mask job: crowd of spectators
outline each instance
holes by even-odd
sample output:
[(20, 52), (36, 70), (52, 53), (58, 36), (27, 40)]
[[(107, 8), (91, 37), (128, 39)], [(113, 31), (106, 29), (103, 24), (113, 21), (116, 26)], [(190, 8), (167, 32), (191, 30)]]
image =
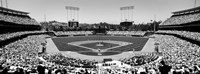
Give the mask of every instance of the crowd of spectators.
[[(76, 59), (68, 57), (63, 56), (59, 54), (50, 55), (46, 54), (38, 54), (41, 48), (41, 44), (46, 42), (44, 38), (47, 36), (45, 35), (35, 35), (33, 36), (28, 36), (28, 37), (9, 44), (4, 47), (1, 48), (0, 53), (1, 53), (0, 58), (0, 70), (2, 70), (0, 73), (7, 74), (9, 73), (14, 74), (28, 74), (32, 73), (37, 74), (43, 74), (43, 72), (45, 72), (49, 74), (53, 73), (52, 74), (61, 72), (67, 74), (72, 73), (70, 74), (81, 73), (93, 73), (98, 71), (95, 71), (95, 65), (96, 61), (92, 61)], [(85, 67), (86, 68), (81, 68), (81, 67)], [(44, 63), (41, 63), (42, 62)]]
[(67, 31), (65, 32), (61, 31), (57, 31), (59, 32), (54, 32), (57, 36), (62, 35), (70, 35), (68, 36), (73, 35), (89, 35), (93, 34), (92, 31)]
[(35, 60), (36, 62), (36, 57), (38, 53), (37, 52), (39, 51), (41, 43), (44, 43), (45, 42), (43, 38), (41, 38), (38, 36), (30, 36), (21, 40), (19, 40), (15, 42), (9, 44), (2, 48), (1, 52), (4, 54), (1, 54), (1, 58), (7, 59), (7, 62), (15, 63), (28, 64), (37, 63), (33, 61)]
[(99, 62), (95, 61), (84, 60), (72, 58), (64, 56), (61, 54), (55, 54), (53, 55), (42, 55), (43, 58), (49, 62), (54, 62), (54, 63), (66, 66), (80, 67), (91, 68), (95, 68), (95, 65)]
[(144, 36), (146, 32), (142, 31), (108, 31), (107, 34), (114, 35), (123, 35), (128, 36), (126, 35), (130, 36), (133, 35)]
[(16, 66), (14, 67), (18, 66), (26, 68), (30, 66), (32, 66), (38, 63), (37, 60), (37, 56), (38, 52), (37, 54), (40, 44), (42, 43), (43, 39), (38, 37), (39, 36), (30, 36), (24, 39), (20, 40), (19, 40), (15, 42), (9, 44), (2, 48), (1, 49), (1, 66), (5, 68), (4, 69), (3, 73), (8, 69), (5, 69), (11, 66)]
[(7, 14), (0, 14), (0, 20), (2, 21), (9, 22), (17, 24), (30, 25), (39, 25), (39, 24), (35, 19), (27, 17), (20, 16), (16, 16)]
[(165, 21), (162, 23), (160, 24), (163, 25), (177, 25), (189, 23), (193, 22), (198, 21), (200, 20), (200, 13), (194, 13), (192, 14), (188, 14), (176, 16), (173, 16), (169, 18)]
[(157, 53), (150, 52), (148, 53), (144, 53), (136, 54), (132, 57), (128, 58), (124, 58), (119, 61), (121, 61), (132, 66), (140, 66), (151, 62), (157, 60), (159, 56), (158, 55)]
[(200, 33), (198, 32), (182, 31), (170, 30), (160, 30), (156, 32), (159, 33), (164, 33), (175, 34), (188, 38), (195, 40), (200, 41)]
[(36, 33), (41, 33), (45, 31), (23, 31), (21, 32), (16, 32), (3, 34), (0, 35), (0, 41), (12, 38), (23, 35), (27, 34)]
[[(134, 35), (143, 36), (147, 33), (143, 31), (107, 31), (107, 34), (110, 35), (122, 35), (127, 36), (130, 35), (128, 36)], [(70, 31), (62, 32), (64, 31), (61, 31), (57, 32), (53, 32), (57, 35), (90, 35), (94, 33), (91, 31)]]
[(194, 44), (191, 43), (184, 40), (182, 40), (173, 36), (163, 35), (155, 35), (156, 39), (156, 41), (160, 43), (160, 50), (158, 51), (162, 52), (163, 58), (168, 64), (172, 66), (172, 71), (184, 72), (188, 72), (193, 73), (193, 74), (197, 72), (199, 73), (200, 72), (199, 65), (200, 67), (199, 61), (200, 63), (200, 59), (199, 57), (200, 49), (199, 51), (200, 47), (198, 45)]
[[(134, 74), (170, 74), (199, 74), (200, 72), (200, 60), (199, 56), (200, 51), (200, 47), (196, 45), (191, 43), (184, 40), (182, 40), (173, 36), (165, 35), (154, 35), (156, 42), (160, 43), (159, 50), (162, 55), (162, 59), (160, 60), (154, 61), (156, 62), (149, 63), (142, 65), (134, 67), (131, 69), (127, 69), (123, 70), (127, 73)], [(134, 62), (137, 57), (137, 55), (134, 56), (127, 60), (122, 61), (124, 62), (132, 63), (134, 64)], [(106, 72), (111, 72), (115, 73), (119, 71), (116, 69), (110, 69), (108, 70), (103, 70)], [(154, 55), (153, 53), (150, 54)], [(149, 60), (151, 60), (150, 58)], [(130, 62), (131, 61), (133, 62)]]
[[(149, 63), (131, 68), (132, 69), (123, 69), (122, 73), (123, 72), (130, 74), (167, 74), (199, 74), (200, 72), (200, 60), (199, 56), (200, 51), (200, 47), (196, 45), (191, 43), (184, 40), (182, 40), (173, 36), (165, 35), (154, 35), (156, 42), (160, 43), (159, 50), (160, 51), (162, 55), (162, 59), (154, 62), (153, 63)], [(105, 73), (109, 73), (107, 74), (113, 73), (117, 74), (120, 72), (122, 72), (117, 69), (113, 68), (115, 69), (108, 69), (102, 71)], [(122, 61), (128, 64), (132, 63), (135, 64), (134, 62), (137, 57), (137, 55), (136, 55), (126, 60)], [(156, 55), (152, 53), (150, 53), (153, 55)], [(142, 57), (141, 55), (140, 57)], [(147, 57), (146, 59), (148, 59)], [(151, 60), (150, 58), (149, 60)], [(144, 56), (143, 57), (144, 59)]]

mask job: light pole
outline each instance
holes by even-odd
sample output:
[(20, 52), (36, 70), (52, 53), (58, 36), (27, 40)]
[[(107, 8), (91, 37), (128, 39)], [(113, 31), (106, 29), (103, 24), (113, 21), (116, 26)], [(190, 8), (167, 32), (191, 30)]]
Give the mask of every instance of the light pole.
[(159, 53), (159, 45), (161, 45), (157, 42), (153, 45), (155, 45), (155, 52)]
[(154, 27), (154, 34), (156, 30), (156, 15), (154, 15), (154, 19), (153, 23)]

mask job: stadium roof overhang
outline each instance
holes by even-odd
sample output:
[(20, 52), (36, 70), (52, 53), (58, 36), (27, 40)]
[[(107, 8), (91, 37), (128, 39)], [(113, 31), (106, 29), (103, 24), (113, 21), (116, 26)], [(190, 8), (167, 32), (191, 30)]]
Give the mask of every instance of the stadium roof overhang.
[(188, 27), (199, 27), (200, 25), (196, 24), (192, 25), (160, 25), (159, 28), (175, 28)]
[(1, 7), (0, 8), (0, 12), (7, 13), (9, 13), (21, 15), (26, 15), (30, 13), (26, 12), (15, 10), (7, 8)]
[(192, 8), (179, 11), (173, 12), (171, 12), (175, 15), (188, 13), (199, 12), (200, 10), (200, 6)]

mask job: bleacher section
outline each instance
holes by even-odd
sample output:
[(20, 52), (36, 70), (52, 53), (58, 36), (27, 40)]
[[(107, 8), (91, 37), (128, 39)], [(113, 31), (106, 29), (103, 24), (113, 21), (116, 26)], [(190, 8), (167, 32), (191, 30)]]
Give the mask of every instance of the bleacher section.
[(170, 30), (160, 30), (155, 33), (162, 33), (171, 34), (180, 35), (182, 37), (188, 38), (196, 41), (200, 41), (200, 33), (198, 32), (182, 31)]
[(151, 62), (156, 60), (158, 58), (158, 54), (156, 53), (141, 53), (139, 54), (135, 54), (138, 56), (133, 56), (129, 58), (125, 58), (120, 60), (121, 61), (132, 66), (140, 66)]
[(11, 33), (1, 34), (0, 37), (0, 41), (6, 40), (12, 38), (23, 35), (27, 34), (36, 33), (44, 33), (44, 31), (25, 31), (23, 32), (19, 32)]
[(56, 36), (69, 36), (82, 35), (89, 35), (93, 34), (92, 31), (70, 31), (62, 32), (64, 31), (60, 31), (58, 32), (54, 32)]
[(130, 36), (143, 36), (147, 33), (144, 31), (108, 31), (107, 34), (111, 35), (115, 35), (115, 36), (119, 35)]

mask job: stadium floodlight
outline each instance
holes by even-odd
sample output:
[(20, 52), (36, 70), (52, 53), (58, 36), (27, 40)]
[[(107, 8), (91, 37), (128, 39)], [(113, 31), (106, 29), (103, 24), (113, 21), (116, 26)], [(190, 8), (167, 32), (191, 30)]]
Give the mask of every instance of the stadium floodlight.
[(1, 0), (1, 7), (3, 7), (3, 1)]
[[(8, 2), (9, 1), (5, 0), (5, 4), (6, 2), (5, 7), (8, 8)], [(1, 0), (1, 7), (3, 7), (3, 0)]]
[(6, 0), (6, 8), (8, 8), (8, 1)]
[(125, 10), (134, 9), (134, 6), (127, 6), (123, 7), (120, 7), (120, 10)]
[(72, 20), (77, 21), (78, 21), (79, 14), (78, 16), (80, 8), (78, 7), (69, 6), (65, 6), (65, 8), (67, 11), (67, 21), (74, 21)]
[(121, 22), (124, 21), (133, 21), (133, 12), (134, 6), (127, 6), (123, 7), (120, 7), (121, 13)]
[(194, 7), (196, 7), (196, 0), (195, 0)]
[(71, 27), (78, 27), (79, 23), (78, 21), (79, 19), (79, 12), (80, 8), (78, 7), (69, 6), (65, 6), (65, 8), (67, 11), (67, 18), (68, 26)]

